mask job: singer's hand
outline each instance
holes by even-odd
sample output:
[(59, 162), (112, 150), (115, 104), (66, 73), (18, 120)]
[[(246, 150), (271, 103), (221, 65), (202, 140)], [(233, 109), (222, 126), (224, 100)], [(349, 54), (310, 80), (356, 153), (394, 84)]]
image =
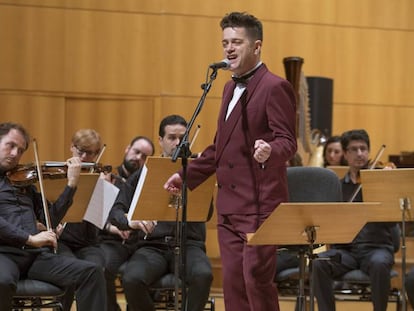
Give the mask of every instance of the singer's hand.
[(259, 139), (255, 141), (254, 148), (255, 149), (253, 157), (257, 162), (262, 163), (266, 162), (270, 156), (272, 150), (270, 144), (261, 139)]
[(166, 190), (172, 194), (177, 194), (179, 193), (182, 186), (182, 180), (179, 174), (177, 172), (170, 177), (164, 185), (164, 189)]

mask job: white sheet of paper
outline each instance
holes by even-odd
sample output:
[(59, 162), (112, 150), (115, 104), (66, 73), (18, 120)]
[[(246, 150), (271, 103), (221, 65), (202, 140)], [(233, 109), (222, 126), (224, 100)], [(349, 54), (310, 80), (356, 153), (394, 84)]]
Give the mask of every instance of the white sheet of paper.
[(144, 183), (148, 170), (147, 166), (144, 163), (144, 165), (141, 172), (138, 183), (136, 187), (132, 201), (128, 212), (128, 217), (127, 215), (128, 220), (132, 220), (132, 217), (134, 213), (137, 203), (143, 187)]
[(93, 224), (98, 228), (103, 229), (107, 220), (110, 211), (114, 203), (119, 191), (119, 189), (111, 183), (99, 177), (98, 179), (93, 192), (86, 211), (83, 219)]

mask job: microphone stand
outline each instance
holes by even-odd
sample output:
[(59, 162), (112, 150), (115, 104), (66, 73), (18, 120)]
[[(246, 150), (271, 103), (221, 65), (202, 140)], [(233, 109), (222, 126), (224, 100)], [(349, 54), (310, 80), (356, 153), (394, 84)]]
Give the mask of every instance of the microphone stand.
[[(187, 171), (188, 159), (191, 155), (189, 139), (189, 134), (195, 122), (196, 118), (199, 114), (204, 104), (207, 95), (211, 88), (213, 82), (216, 78), (217, 74), (217, 68), (213, 68), (213, 71), (210, 76), (210, 80), (206, 83), (202, 85), (203, 93), (193, 114), (188, 124), (184, 135), (172, 156), (172, 161), (176, 162), (178, 157), (181, 157), (182, 161), (182, 181), (183, 179), (181, 194), (181, 205), (182, 211), (180, 235), (181, 241), (177, 242), (177, 247), (175, 253), (176, 257), (174, 262), (177, 266), (180, 258), (181, 270), (181, 310), (186, 311), (187, 309), (187, 300), (186, 277), (186, 253), (187, 231)], [(178, 288), (178, 275), (175, 275), (176, 288)], [(178, 248), (179, 244), (181, 248), (181, 252)], [(176, 302), (176, 311), (178, 307)]]

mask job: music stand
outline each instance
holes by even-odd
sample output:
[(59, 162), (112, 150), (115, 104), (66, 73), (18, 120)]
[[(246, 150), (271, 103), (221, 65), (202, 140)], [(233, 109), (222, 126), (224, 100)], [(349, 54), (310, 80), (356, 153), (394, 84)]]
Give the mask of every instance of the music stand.
[[(308, 245), (308, 257), (310, 260), (309, 268), (311, 264), (314, 244), (335, 244), (350, 243), (366, 223), (369, 216), (381, 203), (360, 203), (334, 202), (324, 203), (281, 203), (258, 229), (255, 233), (248, 235), (248, 245)], [(305, 255), (300, 256), (299, 275), (299, 291), (297, 299), (298, 311), (305, 311), (305, 292), (304, 288), (305, 278)], [(313, 311), (314, 303), (314, 299), (312, 281), (312, 274), (309, 278), (310, 286), (310, 310)]]
[[(141, 220), (176, 221), (176, 236), (175, 259), (174, 273), (175, 277), (175, 310), (178, 310), (179, 270), (179, 262), (182, 255), (186, 253), (180, 249), (180, 245), (185, 244), (179, 241), (180, 232), (179, 227), (180, 219), (182, 219), (182, 212), (181, 195), (170, 195), (163, 187), (163, 183), (172, 175), (179, 170), (180, 166), (177, 162), (172, 162), (171, 158), (161, 157), (148, 157), (142, 171), (129, 209), (128, 216), (128, 220)], [(215, 176), (213, 175), (194, 190), (188, 192), (188, 197), (187, 202), (192, 202), (192, 207), (186, 210), (186, 222), (207, 222), (215, 185)], [(182, 304), (186, 304), (185, 283), (185, 277), (182, 276)], [(185, 265), (184, 265), (182, 273), (185, 274)], [(181, 237), (182, 240), (187, 237)], [(183, 249), (186, 246), (182, 245)]]
[(345, 178), (344, 177), (349, 171), (349, 166), (329, 166), (325, 167), (327, 168), (335, 172), (339, 179)]
[[(181, 214), (180, 201), (180, 196), (173, 196), (163, 189), (163, 182), (167, 180), (170, 176), (179, 170), (180, 166), (177, 162), (172, 162), (170, 158), (162, 157), (148, 157), (134, 194), (129, 211), (128, 216), (129, 220), (146, 220), (169, 221), (176, 221), (177, 217), (181, 220)], [(187, 212), (187, 219), (191, 222), (207, 222), (215, 185), (215, 174), (193, 190), (188, 192), (188, 201), (192, 202), (192, 206)]]
[[(81, 222), (83, 219), (98, 178), (99, 178), (99, 174), (81, 173), (80, 176), (76, 192), (73, 199), (73, 204), (68, 210), (63, 219), (62, 222)], [(55, 202), (59, 197), (67, 184), (67, 178), (63, 179), (45, 179), (43, 180), (46, 198), (51, 202)]]
[[(401, 230), (402, 274), (402, 279), (401, 294), (403, 298), (402, 305), (402, 310), (406, 311), (407, 308), (405, 294), (406, 294), (405, 283), (406, 260), (405, 227), (407, 214), (409, 219), (413, 219), (410, 214), (411, 204), (411, 200), (414, 199), (414, 169), (393, 169), (385, 170), (360, 170), (363, 197), (364, 201), (376, 201), (382, 203), (381, 213), (376, 214), (374, 221), (397, 222), (402, 221)], [(401, 214), (397, 213), (398, 209), (401, 209)]]

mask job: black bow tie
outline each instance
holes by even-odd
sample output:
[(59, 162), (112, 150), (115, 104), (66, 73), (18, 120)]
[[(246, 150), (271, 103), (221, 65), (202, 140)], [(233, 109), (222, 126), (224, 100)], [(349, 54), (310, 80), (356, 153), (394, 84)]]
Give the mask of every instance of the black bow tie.
[(248, 81), (260, 67), (260, 66), (258, 67), (249, 73), (240, 77), (238, 77), (232, 76), (232, 80), (237, 84), (243, 84), (247, 85)]

